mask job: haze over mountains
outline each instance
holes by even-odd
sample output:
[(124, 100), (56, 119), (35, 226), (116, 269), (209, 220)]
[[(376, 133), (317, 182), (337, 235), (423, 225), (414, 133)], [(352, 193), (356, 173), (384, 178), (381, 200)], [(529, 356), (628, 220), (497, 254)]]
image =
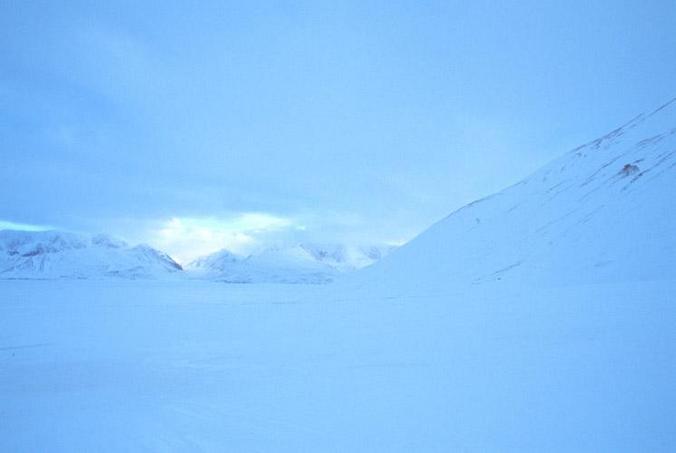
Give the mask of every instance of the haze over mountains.
[(255, 254), (244, 256), (235, 255), (226, 250), (199, 259), (187, 265), (186, 270), (194, 272), (200, 277), (235, 283), (267, 282), (284, 283), (328, 283), (342, 273), (354, 271), (373, 264), (391, 251), (394, 246), (354, 246), (330, 244), (314, 244), (306, 243), (290, 246), (272, 247)]

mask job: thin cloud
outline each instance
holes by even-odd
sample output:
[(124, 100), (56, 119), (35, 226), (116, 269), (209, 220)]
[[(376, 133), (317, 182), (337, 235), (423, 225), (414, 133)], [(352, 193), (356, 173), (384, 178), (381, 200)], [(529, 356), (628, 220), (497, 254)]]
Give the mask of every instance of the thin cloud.
[(10, 221), (0, 220), (0, 230), (9, 230), (32, 231), (45, 231), (50, 230), (55, 228), (45, 225), (40, 225), (20, 223)]

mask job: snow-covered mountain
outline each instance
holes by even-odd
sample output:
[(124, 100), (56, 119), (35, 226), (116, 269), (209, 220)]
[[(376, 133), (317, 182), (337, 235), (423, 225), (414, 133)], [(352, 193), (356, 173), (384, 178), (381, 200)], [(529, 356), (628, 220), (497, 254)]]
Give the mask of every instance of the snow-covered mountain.
[(130, 246), (124, 242), (105, 235), (88, 236), (58, 231), (49, 231), (37, 232), (2, 230), (0, 234), (0, 278), (99, 278), (110, 277), (133, 278), (157, 278), (178, 272), (183, 269), (169, 256), (146, 245)]
[(272, 247), (248, 256), (238, 256), (226, 250), (198, 259), (188, 265), (186, 269), (198, 277), (207, 278), (236, 283), (324, 283), (332, 281), (339, 273), (351, 271), (370, 265), (391, 251), (392, 246), (355, 246), (328, 244), (308, 244)]
[[(8, 279), (99, 278), (111, 277), (132, 278), (161, 278), (175, 275), (184, 269), (168, 255), (146, 245), (131, 246), (124, 242), (105, 235), (90, 236), (59, 231), (30, 232), (26, 231), (0, 230), (0, 278)], [(336, 245), (303, 244), (294, 246), (272, 247), (248, 256), (239, 256), (224, 250), (196, 260), (186, 267), (192, 277), (212, 279), (235, 283), (326, 283), (332, 281), (337, 274), (369, 265), (388, 253), (391, 246), (375, 246), (367, 247)]]
[(366, 267), (378, 261), (390, 253), (397, 246), (389, 245), (357, 245), (304, 243), (299, 246), (308, 252), (316, 261), (324, 263), (341, 272), (345, 272), (352, 271)]
[(383, 260), (355, 277), (363, 286), (378, 282), (390, 291), (405, 292), (433, 291), (491, 281), (514, 282), (524, 285), (563, 285), (618, 281), (676, 279), (676, 98), (653, 112), (639, 115), (624, 125), (601, 137), (571, 151), (520, 182), (494, 195), (470, 204), (453, 213)]
[(288, 248), (271, 248), (257, 254), (246, 256), (239, 256), (225, 250), (216, 253), (196, 260), (186, 266), (186, 270), (198, 277), (212, 279), (232, 283), (325, 283), (331, 281), (336, 273), (335, 269), (317, 260), (308, 252), (300, 247), (292, 247)]

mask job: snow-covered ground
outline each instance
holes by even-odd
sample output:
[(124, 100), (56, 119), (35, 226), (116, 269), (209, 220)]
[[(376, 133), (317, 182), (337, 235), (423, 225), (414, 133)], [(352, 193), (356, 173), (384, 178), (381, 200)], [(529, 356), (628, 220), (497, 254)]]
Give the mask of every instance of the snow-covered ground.
[(501, 281), (430, 296), (387, 297), (360, 295), (333, 285), (227, 285), (202, 281), (5, 281), (0, 283), (0, 451), (388, 451), (673, 451), (676, 446), (676, 341), (674, 281), (637, 282), (551, 288), (513, 288)]

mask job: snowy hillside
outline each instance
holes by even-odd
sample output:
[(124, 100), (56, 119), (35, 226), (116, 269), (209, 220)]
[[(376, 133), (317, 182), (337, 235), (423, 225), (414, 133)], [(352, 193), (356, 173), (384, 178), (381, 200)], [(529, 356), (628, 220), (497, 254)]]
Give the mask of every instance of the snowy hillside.
[(499, 193), (473, 203), (453, 213), (373, 267), (364, 271), (357, 279), (364, 285), (371, 285), (375, 280), (391, 291), (434, 291), (490, 281), (505, 281), (531, 285), (559, 285), (602, 282), (671, 279), (676, 277), (676, 110), (676, 99), (652, 112), (639, 115), (621, 127), (568, 153), (519, 183)]
[(198, 259), (186, 266), (186, 270), (199, 277), (234, 283), (325, 283), (332, 281), (339, 273), (351, 271), (370, 265), (388, 253), (392, 247), (384, 246), (372, 246), (368, 247), (337, 245), (300, 244), (295, 246), (269, 248), (257, 253), (245, 257), (236, 255), (226, 250)]
[(104, 235), (88, 236), (56, 231), (35, 232), (2, 230), (0, 234), (0, 278), (99, 278), (103, 277), (144, 278), (165, 276), (182, 270), (180, 265), (167, 255), (146, 245), (130, 246), (122, 241), (116, 240)]

